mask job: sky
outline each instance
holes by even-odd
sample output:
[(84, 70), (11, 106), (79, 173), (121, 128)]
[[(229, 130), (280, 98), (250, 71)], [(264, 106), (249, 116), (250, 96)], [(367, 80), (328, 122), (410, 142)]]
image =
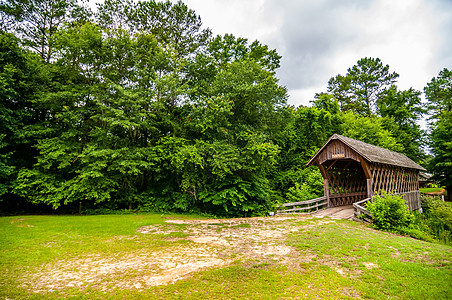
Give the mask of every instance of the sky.
[(384, 64), (390, 65), (390, 71), (400, 75), (397, 85), (402, 90), (412, 88), (422, 91), (426, 84), (444, 68), (452, 69), (452, 0), (226, 0), (182, 0), (186, 5), (200, 15), (205, 29), (210, 28), (215, 36), (229, 33), (239, 37), (247, 38), (250, 42), (257, 40), (278, 52), (282, 57), (281, 66), (277, 73), (281, 85), (286, 86), (289, 94), (288, 102), (294, 106), (309, 105), (309, 101), (314, 99), (315, 93), (326, 92), (328, 80), (338, 74), (344, 75), (360, 59), (365, 57), (380, 58)]

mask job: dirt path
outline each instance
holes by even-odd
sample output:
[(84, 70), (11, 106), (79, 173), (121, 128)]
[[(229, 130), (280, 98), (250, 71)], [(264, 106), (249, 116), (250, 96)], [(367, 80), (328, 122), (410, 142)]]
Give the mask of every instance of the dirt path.
[[(24, 285), (35, 292), (45, 292), (70, 288), (94, 288), (102, 290), (113, 288), (142, 289), (147, 287), (173, 283), (181, 279), (189, 277), (192, 273), (212, 268), (220, 268), (225, 267), (240, 259), (243, 263), (258, 264), (256, 263), (283, 264), (288, 265), (308, 261), (312, 259), (306, 252), (302, 258), (297, 250), (285, 244), (286, 236), (301, 229), (335, 221), (327, 218), (322, 219), (304, 215), (282, 216), (260, 218), (194, 220), (185, 220), (177, 219), (167, 220), (165, 224), (145, 226), (137, 229), (139, 235), (167, 235), (168, 247), (161, 251), (154, 251), (142, 249), (125, 255), (109, 257), (94, 255), (73, 260), (63, 260), (43, 267), (41, 271), (28, 275)], [(170, 243), (176, 240), (186, 240), (188, 243)], [(300, 226), (300, 222), (306, 223)]]

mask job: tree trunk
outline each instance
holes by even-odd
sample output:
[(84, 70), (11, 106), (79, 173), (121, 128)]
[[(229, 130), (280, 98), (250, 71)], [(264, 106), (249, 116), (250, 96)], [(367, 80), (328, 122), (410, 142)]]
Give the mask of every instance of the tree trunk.
[(445, 195), (445, 201), (447, 201), (452, 202), (452, 186), (450, 187), (446, 187), (447, 195)]

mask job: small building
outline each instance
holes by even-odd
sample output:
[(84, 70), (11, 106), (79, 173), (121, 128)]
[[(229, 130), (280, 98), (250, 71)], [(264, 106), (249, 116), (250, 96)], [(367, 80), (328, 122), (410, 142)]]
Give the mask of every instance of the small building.
[(419, 182), (420, 188), (424, 188), (431, 187), (434, 182), (431, 175), (425, 172), (420, 172), (419, 177)]
[(409, 210), (417, 210), (421, 209), (419, 187), (419, 172), (426, 170), (403, 154), (369, 144), (340, 135), (334, 134), (309, 161), (306, 165), (317, 165), (324, 179), (324, 192), (327, 199), (328, 207), (333, 207), (352, 204), (367, 198), (371, 198), (375, 194), (383, 190), (389, 193), (403, 195)]

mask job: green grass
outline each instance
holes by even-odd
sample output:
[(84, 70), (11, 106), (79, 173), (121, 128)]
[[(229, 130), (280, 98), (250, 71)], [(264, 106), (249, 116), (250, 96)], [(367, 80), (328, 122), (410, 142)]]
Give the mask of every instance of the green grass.
[[(187, 235), (173, 230), (178, 226), (172, 226), (170, 235), (146, 235), (137, 233), (136, 229), (144, 225), (163, 224), (165, 216), (148, 214), (144, 215), (73, 216), (32, 216), (0, 218), (0, 299), (19, 299), (23, 298), (50, 299), (70, 298), (171, 299), (308, 299), (316, 298), (333, 299), (347, 299), (357, 296), (370, 299), (450, 299), (452, 294), (452, 247), (424, 242), (371, 229), (362, 224), (349, 221), (336, 221), (326, 224), (317, 224), (319, 218), (304, 221), (292, 220), (274, 226), (283, 227), (291, 222), (300, 226), (300, 231), (290, 235), (285, 243), (298, 249), (298, 257), (292, 257), (292, 263), (284, 265), (276, 261), (256, 262), (238, 259), (227, 267), (196, 272), (187, 278), (172, 284), (147, 288), (143, 290), (132, 290), (112, 288), (102, 292), (94, 287), (83, 290), (73, 288), (36, 294), (27, 290), (17, 282), (23, 272), (38, 272), (45, 266), (61, 259), (83, 257), (94, 254), (102, 256), (123, 255), (137, 251), (164, 251), (178, 245), (187, 246), (192, 242), (172, 238), (182, 238)], [(250, 228), (245, 223), (233, 229)], [(125, 278), (135, 275), (124, 274)]]
[[(452, 247), (442, 246), (387, 233), (371, 230), (359, 224), (346, 221), (339, 221), (334, 224), (322, 225), (291, 237), (290, 243), (302, 250), (311, 252), (318, 256), (317, 260), (310, 265), (314, 269), (318, 268), (318, 261), (324, 260), (345, 269), (347, 273), (361, 273), (359, 280), (352, 280), (354, 288), (360, 291), (365, 298), (384, 299), (388, 298), (415, 299), (449, 299), (452, 295)], [(369, 269), (365, 266), (370, 264), (375, 267)]]

